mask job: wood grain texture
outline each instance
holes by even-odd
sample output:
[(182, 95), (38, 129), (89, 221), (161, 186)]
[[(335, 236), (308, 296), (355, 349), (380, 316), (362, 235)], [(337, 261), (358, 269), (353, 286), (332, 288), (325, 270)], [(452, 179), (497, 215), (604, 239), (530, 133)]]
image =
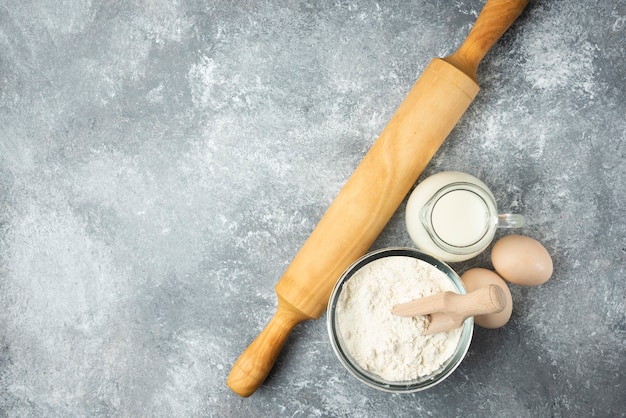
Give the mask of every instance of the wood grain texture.
[(478, 67), (483, 58), (496, 42), (519, 16), (528, 3), (528, 0), (494, 0), (487, 1), (482, 11), (464, 42), (455, 53), (444, 59), (448, 62), (460, 69), (474, 80), (477, 79), (476, 75)]
[(428, 335), (453, 329), (461, 326), (464, 320), (471, 316), (492, 314), (500, 312), (507, 307), (507, 301), (505, 293), (498, 285), (490, 284), (463, 295), (449, 291), (443, 292), (397, 305), (392, 308), (392, 313), (399, 316), (408, 317), (424, 315), (430, 316), (430, 322), (423, 335)]
[(279, 301), (276, 313), (267, 325), (242, 354), (231, 370), (227, 380), (227, 385), (234, 391), (244, 397), (250, 396), (262, 383), (272, 368), (281, 349), (294, 326), (308, 318), (304, 316), (283, 299), (279, 297)]
[(461, 71), (440, 59), (434, 59), (426, 69), (370, 150), (348, 180), (276, 286), (277, 293), (306, 315), (315, 318), (320, 317), (326, 308), (329, 295), (335, 282), (347, 267), (366, 252), (380, 233), (434, 154), (470, 104), (479, 89), (478, 85)]
[[(489, 0), (477, 21), (481, 25), (469, 35), (464, 48), (473, 53), (458, 53), (463, 60), (434, 58), (401, 104), (390, 121), (334, 200), (281, 278), (275, 289), (279, 299), (278, 317), (283, 305), (288, 304), (293, 321), (319, 318), (325, 310), (333, 286), (343, 271), (367, 251), (385, 226), (421, 173), (469, 106), (479, 90), (473, 67), (466, 68), (468, 63), (477, 65), (481, 58), (519, 14), (510, 12), (514, 5), (520, 12), (527, 1)], [(248, 396), (261, 385), (295, 323), (276, 328), (276, 315), (269, 325), (235, 363), (227, 380), (228, 387), (242, 396)]]

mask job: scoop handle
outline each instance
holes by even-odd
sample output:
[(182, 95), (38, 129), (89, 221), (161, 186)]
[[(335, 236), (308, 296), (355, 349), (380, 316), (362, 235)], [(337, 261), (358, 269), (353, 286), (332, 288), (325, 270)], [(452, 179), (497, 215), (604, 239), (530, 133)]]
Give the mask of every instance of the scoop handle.
[(465, 295), (455, 295), (454, 304), (456, 305), (447, 307), (449, 312), (453, 312), (464, 320), (468, 317), (473, 316), (495, 313), (502, 311), (506, 305), (506, 300), (504, 292), (499, 286), (490, 283), (489, 285), (473, 291)]
[(502, 311), (506, 305), (506, 298), (504, 292), (498, 285), (491, 284), (464, 295), (460, 295), (445, 291), (446, 295), (444, 306), (440, 311), (431, 313), (428, 328), (424, 331), (424, 335), (429, 335), (459, 327), (468, 317), (472, 316), (496, 313)]
[(503, 290), (497, 285), (490, 284), (490, 285), (477, 289), (467, 294), (461, 295), (451, 291), (442, 292), (426, 297), (399, 304), (392, 307), (392, 314), (399, 316), (408, 317), (422, 315), (442, 314), (460, 323), (470, 316), (483, 315), (502, 311), (506, 305), (506, 299)]
[(463, 43), (455, 53), (443, 59), (453, 65), (475, 80), (478, 66), (483, 58), (486, 54), (506, 31), (517, 19), (527, 4), (529, 0), (488, 0), (483, 8), (470, 32)]
[(293, 309), (279, 298), (279, 304), (276, 312), (268, 324), (240, 356), (233, 366), (227, 379), (227, 385), (236, 393), (243, 397), (248, 397), (258, 389), (267, 377), (273, 366), (284, 344), (295, 325), (308, 318), (297, 310)]

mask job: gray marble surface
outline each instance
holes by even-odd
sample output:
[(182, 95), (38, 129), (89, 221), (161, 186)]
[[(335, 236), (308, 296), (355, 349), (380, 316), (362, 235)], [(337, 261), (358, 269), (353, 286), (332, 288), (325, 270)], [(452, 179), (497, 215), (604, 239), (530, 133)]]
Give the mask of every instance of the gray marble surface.
[[(523, 15), (483, 61), (478, 76), (482, 91), (420, 178), (445, 170), (461, 170), (479, 177), (491, 187), (503, 211), (524, 212), (529, 224), (520, 232), (544, 243), (554, 259), (554, 277), (542, 287), (511, 287), (515, 306), (511, 321), (500, 330), (477, 329), (467, 359), (447, 381), (423, 393), (394, 395), (374, 391), (352, 379), (333, 356), (323, 318), (296, 326), (266, 383), (248, 399), (242, 399), (224, 385), (230, 366), (276, 311), (275, 284), (332, 200), (431, 58), (453, 53), (467, 33), (484, 2), (476, 0), (348, 1), (39, 1), (6, 0), (0, 6), (0, 416), (130, 416), (301, 417), (462, 416), (466, 417), (623, 416), (626, 412), (626, 91), (625, 74), (626, 4), (622, 1), (532, 1)], [(403, 203), (372, 248), (412, 245), (404, 225)], [(490, 267), (489, 253), (452, 266), (460, 273), (472, 267)]]

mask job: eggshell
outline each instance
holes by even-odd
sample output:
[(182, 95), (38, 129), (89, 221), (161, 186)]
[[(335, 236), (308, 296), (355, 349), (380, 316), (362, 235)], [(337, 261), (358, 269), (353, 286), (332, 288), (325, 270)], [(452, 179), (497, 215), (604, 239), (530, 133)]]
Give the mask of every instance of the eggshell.
[(465, 288), (468, 293), (477, 289), (488, 286), (492, 284), (499, 286), (504, 292), (506, 300), (506, 306), (501, 312), (491, 314), (475, 316), (474, 319), (475, 324), (485, 328), (494, 329), (504, 326), (509, 320), (512, 313), (513, 303), (511, 293), (509, 287), (503, 279), (493, 271), (482, 268), (474, 268), (465, 272), (461, 277), (463, 283)]
[(517, 235), (508, 235), (498, 241), (494, 246), (491, 253), (491, 259), (496, 272), (505, 279), (514, 284), (526, 286), (536, 286), (544, 283), (551, 277), (553, 270), (553, 262), (548, 252), (543, 245), (534, 239), (525, 236)]

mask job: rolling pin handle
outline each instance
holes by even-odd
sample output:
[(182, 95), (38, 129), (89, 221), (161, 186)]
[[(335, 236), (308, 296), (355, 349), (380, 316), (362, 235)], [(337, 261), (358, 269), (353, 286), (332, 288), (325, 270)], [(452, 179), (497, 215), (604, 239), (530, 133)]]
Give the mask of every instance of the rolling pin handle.
[(514, 22), (519, 16), (527, 4), (529, 0), (487, 0), (475, 23), (464, 42), (455, 53), (445, 58), (445, 61), (455, 66), (469, 76), (475, 81), (477, 80), (477, 69), (481, 61), (486, 54)]
[(310, 318), (293, 308), (279, 297), (278, 307), (274, 316), (263, 330), (240, 356), (233, 366), (227, 379), (227, 384), (229, 388), (242, 397), (248, 397), (260, 387), (270, 372), (284, 344), (295, 325)]

